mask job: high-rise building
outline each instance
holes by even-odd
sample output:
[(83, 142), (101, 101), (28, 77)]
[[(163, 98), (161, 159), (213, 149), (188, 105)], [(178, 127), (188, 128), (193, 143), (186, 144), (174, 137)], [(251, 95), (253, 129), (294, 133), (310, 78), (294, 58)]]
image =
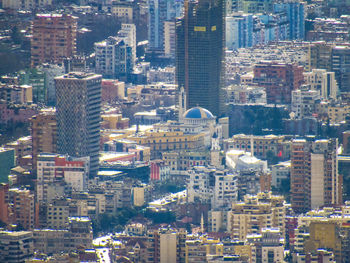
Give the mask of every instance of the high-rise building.
[(11, 214), (10, 216), (10, 220), (12, 224), (20, 225), (23, 229), (28, 230), (32, 230), (34, 227), (34, 195), (29, 189), (23, 189), (13, 188), (9, 190), (9, 202)]
[(291, 104), (291, 99), (292, 91), (300, 87), (304, 80), (303, 71), (303, 67), (292, 64), (285, 63), (265, 62), (261, 62), (256, 64), (254, 68), (254, 81), (260, 86), (266, 88), (266, 93), (267, 103), (272, 104)]
[(97, 175), (99, 163), (100, 131), (101, 92), (101, 83), (102, 79), (101, 75), (97, 75), (92, 73), (72, 72), (62, 76), (55, 78), (56, 88), (56, 108), (58, 140), (57, 145), (58, 153), (67, 154), (73, 157), (81, 157), (90, 156), (90, 176), (93, 177)]
[(51, 198), (54, 194), (48, 192), (48, 188), (50, 184), (56, 181), (65, 181), (73, 190), (78, 191), (83, 191), (87, 189), (87, 178), (89, 167), (89, 157), (80, 157), (74, 158), (57, 154), (42, 153), (38, 155), (37, 168), (37, 174), (36, 197), (38, 202), (45, 203), (49, 202)]
[(176, 17), (180, 16), (182, 12), (183, 5), (183, 1), (169, 0), (149, 0), (148, 3), (148, 36), (149, 46), (148, 46), (151, 51), (157, 51), (164, 52), (164, 23), (167, 21), (174, 21)]
[(273, 4), (273, 9), (275, 13), (285, 13), (287, 16), (289, 23), (289, 39), (291, 40), (295, 39), (299, 39), (303, 40), (305, 36), (305, 28), (304, 3), (299, 1), (287, 1), (285, 2), (278, 2)]
[(41, 152), (50, 153), (55, 153), (57, 150), (57, 127), (56, 114), (54, 110), (50, 109), (42, 110), (39, 114), (31, 118), (31, 124), (32, 146), (32, 168), (35, 172), (37, 168), (37, 157)]
[(59, 63), (63, 62), (64, 58), (70, 57), (74, 55), (76, 51), (77, 18), (70, 15), (62, 14), (37, 14), (33, 22), (33, 35), (31, 41), (31, 63), (32, 67), (39, 65), (42, 63), (51, 63), (49, 62)]
[(292, 141), (291, 154), (291, 204), (294, 211), (298, 213), (302, 213), (307, 211), (327, 205), (329, 206), (341, 204), (341, 185), (338, 170), (337, 150), (338, 146), (338, 141), (335, 139), (308, 141), (304, 139), (297, 139)]
[(0, 146), (0, 183), (3, 182), (8, 182), (8, 176), (10, 173), (11, 167), (12, 169), (15, 165), (15, 150), (11, 148), (1, 148)]
[(335, 46), (332, 50), (332, 60), (331, 58), (332, 69), (331, 71), (335, 72), (335, 77), (339, 86), (339, 89), (342, 94), (345, 93), (350, 93), (350, 46)]
[(146, 262), (149, 263), (165, 263), (169, 262), (173, 263), (180, 262), (185, 262), (185, 254), (186, 232), (184, 229), (160, 228), (158, 229), (151, 229), (147, 231), (147, 244), (146, 242), (147, 250), (147, 257)]
[(310, 86), (312, 90), (318, 90), (321, 92), (320, 94), (322, 98), (327, 99), (331, 98), (336, 100), (338, 91), (338, 86), (336, 81), (334, 72), (327, 72), (327, 70), (323, 69), (313, 69), (311, 70), (313, 71), (304, 73), (305, 80), (306, 84)]
[(8, 223), (8, 217), (9, 213), (8, 208), (8, 195), (9, 185), (4, 183), (0, 183), (0, 212), (1, 210), (0, 217), (0, 221), (6, 224)]
[(132, 73), (133, 67), (133, 56), (132, 47), (127, 44), (124, 40), (117, 37), (110, 37), (105, 40), (94, 44), (95, 49), (95, 53), (96, 73), (102, 74), (106, 77), (113, 78), (118, 78), (118, 79), (127, 77), (128, 74)]
[(331, 62), (332, 44), (327, 43), (323, 41), (321, 41), (310, 44), (309, 51), (309, 70), (316, 69), (324, 69), (328, 71), (331, 71)]
[(248, 235), (254, 235), (261, 234), (264, 228), (278, 228), (279, 233), (284, 237), (285, 230), (285, 218), (286, 208), (284, 204), (284, 198), (281, 196), (274, 196), (270, 193), (260, 193), (256, 195), (246, 195), (244, 198), (244, 202), (237, 203), (233, 203), (231, 211), (228, 214), (228, 218), (227, 231), (231, 233), (231, 235), (234, 239), (245, 240)]
[(224, 67), (223, 63), (224, 57), (225, 35), (225, 1), (221, 0), (202, 0), (198, 1), (185, 1), (184, 16), (176, 21), (176, 77), (179, 88), (184, 87), (187, 98), (187, 109), (198, 106), (203, 107), (217, 116), (222, 115), (224, 104), (224, 95), (223, 91), (224, 79)]

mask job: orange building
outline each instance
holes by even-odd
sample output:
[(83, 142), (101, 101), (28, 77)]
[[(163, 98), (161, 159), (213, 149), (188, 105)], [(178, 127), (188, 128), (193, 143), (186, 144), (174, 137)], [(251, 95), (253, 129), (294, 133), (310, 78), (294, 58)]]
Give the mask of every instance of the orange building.
[(31, 120), (32, 142), (32, 169), (36, 171), (37, 159), (38, 154), (43, 152), (48, 153), (56, 153), (57, 135), (57, 125), (55, 111), (53, 110), (42, 110), (38, 115), (34, 116)]
[(66, 58), (71, 57), (76, 53), (77, 18), (70, 15), (62, 14), (37, 14), (32, 24), (33, 35), (31, 41), (31, 66), (34, 67), (43, 63), (61, 63)]
[(9, 185), (4, 183), (1, 183), (0, 186), (0, 221), (7, 224), (8, 222), (8, 195)]

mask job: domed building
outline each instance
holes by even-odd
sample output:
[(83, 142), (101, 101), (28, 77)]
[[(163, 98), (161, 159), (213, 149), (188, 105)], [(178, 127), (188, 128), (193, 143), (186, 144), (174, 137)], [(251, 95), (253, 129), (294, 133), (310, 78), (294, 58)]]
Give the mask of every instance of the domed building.
[(195, 107), (186, 111), (183, 116), (183, 121), (185, 124), (198, 125), (215, 125), (216, 123), (216, 117), (209, 111), (201, 107)]

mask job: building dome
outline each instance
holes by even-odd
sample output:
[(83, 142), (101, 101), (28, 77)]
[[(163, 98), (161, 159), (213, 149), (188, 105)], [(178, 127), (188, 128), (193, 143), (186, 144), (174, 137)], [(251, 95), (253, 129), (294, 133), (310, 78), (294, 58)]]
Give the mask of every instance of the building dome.
[(213, 119), (215, 118), (211, 112), (201, 107), (195, 107), (188, 110), (184, 113), (184, 118), (187, 119)]

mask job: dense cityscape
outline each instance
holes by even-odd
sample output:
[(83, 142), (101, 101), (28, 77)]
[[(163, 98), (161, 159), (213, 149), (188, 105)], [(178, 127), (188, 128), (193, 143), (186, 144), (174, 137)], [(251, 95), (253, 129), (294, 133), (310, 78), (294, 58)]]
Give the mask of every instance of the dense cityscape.
[(1, 0), (0, 19), (0, 263), (76, 263), (81, 262), (116, 263), (283, 263), (350, 263), (350, 0), (48, 0)]

